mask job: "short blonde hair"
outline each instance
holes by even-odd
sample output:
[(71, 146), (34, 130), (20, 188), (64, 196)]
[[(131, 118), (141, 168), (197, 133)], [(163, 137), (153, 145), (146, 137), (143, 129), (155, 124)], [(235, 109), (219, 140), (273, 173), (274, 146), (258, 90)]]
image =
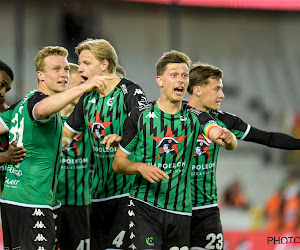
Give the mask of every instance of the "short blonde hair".
[(44, 71), (44, 66), (45, 68), (44, 61), (46, 57), (53, 55), (58, 55), (66, 58), (68, 57), (68, 53), (67, 49), (64, 48), (59, 46), (49, 46), (45, 47), (41, 50), (38, 53), (34, 60), (36, 69), (36, 71)]
[(91, 52), (95, 57), (95, 58), (101, 62), (102, 60), (106, 60), (109, 62), (108, 71), (110, 73), (115, 73), (118, 63), (118, 57), (116, 52), (112, 45), (106, 40), (104, 39), (92, 39), (88, 38), (90, 39), (85, 40), (78, 45), (75, 49), (75, 53), (78, 55), (84, 50), (90, 50)]

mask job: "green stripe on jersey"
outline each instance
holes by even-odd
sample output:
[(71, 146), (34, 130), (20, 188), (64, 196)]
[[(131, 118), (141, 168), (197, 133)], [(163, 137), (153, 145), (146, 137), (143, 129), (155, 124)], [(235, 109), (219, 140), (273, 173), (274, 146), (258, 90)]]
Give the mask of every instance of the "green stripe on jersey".
[[(66, 205), (81, 206), (91, 204), (90, 174), (91, 168), (90, 168), (91, 146), (90, 148), (88, 133), (83, 133), (80, 135), (76, 135), (71, 144), (65, 147), (62, 152), (61, 157), (61, 164), (59, 173), (58, 194), (58, 198), (62, 205)], [(67, 117), (62, 117), (64, 123), (67, 119)]]

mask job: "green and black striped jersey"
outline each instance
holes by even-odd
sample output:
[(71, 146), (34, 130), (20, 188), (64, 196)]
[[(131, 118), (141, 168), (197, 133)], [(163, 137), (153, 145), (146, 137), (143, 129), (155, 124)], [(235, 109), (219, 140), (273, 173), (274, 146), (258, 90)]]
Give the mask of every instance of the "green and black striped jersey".
[(48, 96), (40, 92), (32, 91), (20, 101), (14, 105), (10, 107), (8, 111), (0, 114), (1, 122), (9, 132), (9, 141), (18, 141), (17, 146), (24, 146), (27, 150), (27, 155), (22, 162), (15, 165), (9, 164), (7, 170), (2, 196), (0, 202), (5, 203), (25, 206), (44, 207), (51, 208), (56, 205), (56, 199), (55, 195), (57, 186), (57, 180), (60, 162), (60, 154), (62, 147), (61, 141), (62, 135), (62, 121), (59, 113), (54, 114), (40, 121), (35, 120), (33, 112), (35, 105)]
[[(218, 197), (217, 194), (216, 175), (216, 171), (218, 155), (220, 146), (207, 138), (200, 134), (197, 139), (196, 149), (194, 153), (193, 160), (191, 175), (192, 181), (192, 192), (193, 208), (204, 208), (214, 206), (216, 206)], [(219, 126), (224, 127), (228, 129), (235, 135), (237, 139), (244, 139), (247, 135), (249, 131), (250, 126), (234, 115), (220, 111), (209, 111), (209, 113), (215, 120)]]
[(119, 195), (128, 194), (130, 186), (133, 180), (133, 176), (125, 176), (114, 172), (112, 168), (112, 163), (117, 147), (111, 147), (107, 150), (100, 143), (106, 135), (113, 134), (123, 135), (123, 127), (125, 119), (130, 111), (135, 107), (146, 105), (147, 100), (143, 91), (138, 85), (127, 79), (123, 78), (110, 94), (104, 97), (100, 97), (98, 92), (94, 91), (83, 95), (75, 107), (74, 111), (64, 125), (70, 130), (75, 133), (79, 133), (87, 129), (95, 158), (95, 167), (92, 182), (92, 199), (95, 201)]
[(141, 174), (136, 175), (134, 183), (130, 193), (131, 196), (161, 209), (181, 214), (190, 214), (192, 210), (191, 189), (191, 169), (190, 165), (193, 159), (198, 134), (203, 133), (206, 137), (209, 132), (210, 128), (217, 125), (208, 113), (199, 111), (188, 106), (184, 105), (177, 114), (172, 115), (162, 112), (154, 101), (143, 108), (135, 109), (126, 120), (124, 126), (124, 132), (120, 147), (125, 153), (130, 154), (134, 151), (135, 157), (135, 161), (157, 166), (168, 174), (170, 178), (156, 184), (152, 184), (142, 177)]
[[(91, 161), (91, 149), (89, 141), (88, 133), (84, 133), (75, 136), (71, 144), (63, 148), (61, 156), (61, 164), (59, 174), (58, 191), (58, 198), (62, 205), (82, 206), (91, 204), (91, 185), (90, 181), (91, 173), (91, 169), (90, 165)], [(65, 122), (69, 117), (62, 117), (62, 120)]]

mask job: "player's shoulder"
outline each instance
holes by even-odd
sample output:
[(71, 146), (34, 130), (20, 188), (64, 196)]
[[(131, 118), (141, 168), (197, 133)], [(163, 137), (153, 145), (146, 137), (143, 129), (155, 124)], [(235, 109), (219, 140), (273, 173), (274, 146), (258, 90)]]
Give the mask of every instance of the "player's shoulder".
[(182, 109), (187, 112), (191, 113), (197, 116), (204, 115), (202, 114), (207, 114), (207, 112), (199, 110), (195, 108), (188, 105), (187, 103), (183, 102)]
[(216, 117), (227, 117), (231, 118), (229, 117), (233, 118), (238, 117), (234, 114), (229, 112), (227, 112), (220, 110), (209, 110), (209, 114)]
[(122, 78), (118, 85), (117, 85), (122, 91), (124, 95), (129, 94), (127, 93), (133, 92), (135, 94), (144, 94), (144, 92), (141, 87), (137, 84), (133, 82), (133, 81), (126, 78)]
[(132, 111), (127, 115), (130, 116), (134, 116), (138, 117), (142, 115), (143, 113), (149, 111), (147, 110), (151, 110), (154, 104), (152, 103), (154, 102), (149, 102), (149, 103), (139, 106), (136, 107), (132, 109)]

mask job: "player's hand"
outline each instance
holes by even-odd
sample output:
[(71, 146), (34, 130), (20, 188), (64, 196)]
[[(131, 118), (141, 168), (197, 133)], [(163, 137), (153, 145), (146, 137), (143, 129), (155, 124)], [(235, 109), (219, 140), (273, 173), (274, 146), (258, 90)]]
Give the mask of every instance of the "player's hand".
[(87, 80), (84, 84), (85, 88), (86, 86), (85, 92), (95, 91), (96, 89), (99, 93), (103, 93), (104, 91), (107, 87), (108, 83), (107, 81), (113, 79), (113, 77), (109, 76), (102, 76), (96, 75), (91, 79)]
[(169, 176), (163, 171), (157, 167), (153, 165), (151, 165), (144, 163), (138, 163), (139, 165), (138, 170), (144, 178), (150, 182), (151, 183), (155, 184), (156, 182), (160, 182), (164, 180), (165, 179), (169, 179)]
[(225, 128), (221, 128), (223, 129), (219, 132), (222, 132), (217, 135), (218, 139), (220, 139), (226, 143), (231, 143), (234, 138), (233, 134), (227, 129)]
[(7, 163), (16, 164), (24, 160), (24, 158), (27, 154), (26, 153), (27, 150), (22, 146), (21, 147), (17, 147), (17, 141), (14, 141), (10, 143), (7, 151), (3, 152), (4, 153), (6, 154), (6, 160), (5, 160)]
[(117, 147), (119, 144), (122, 138), (122, 137), (116, 134), (108, 134), (110, 135), (106, 135), (102, 141), (100, 142), (102, 145), (106, 145), (106, 150), (107, 150), (111, 147)]

